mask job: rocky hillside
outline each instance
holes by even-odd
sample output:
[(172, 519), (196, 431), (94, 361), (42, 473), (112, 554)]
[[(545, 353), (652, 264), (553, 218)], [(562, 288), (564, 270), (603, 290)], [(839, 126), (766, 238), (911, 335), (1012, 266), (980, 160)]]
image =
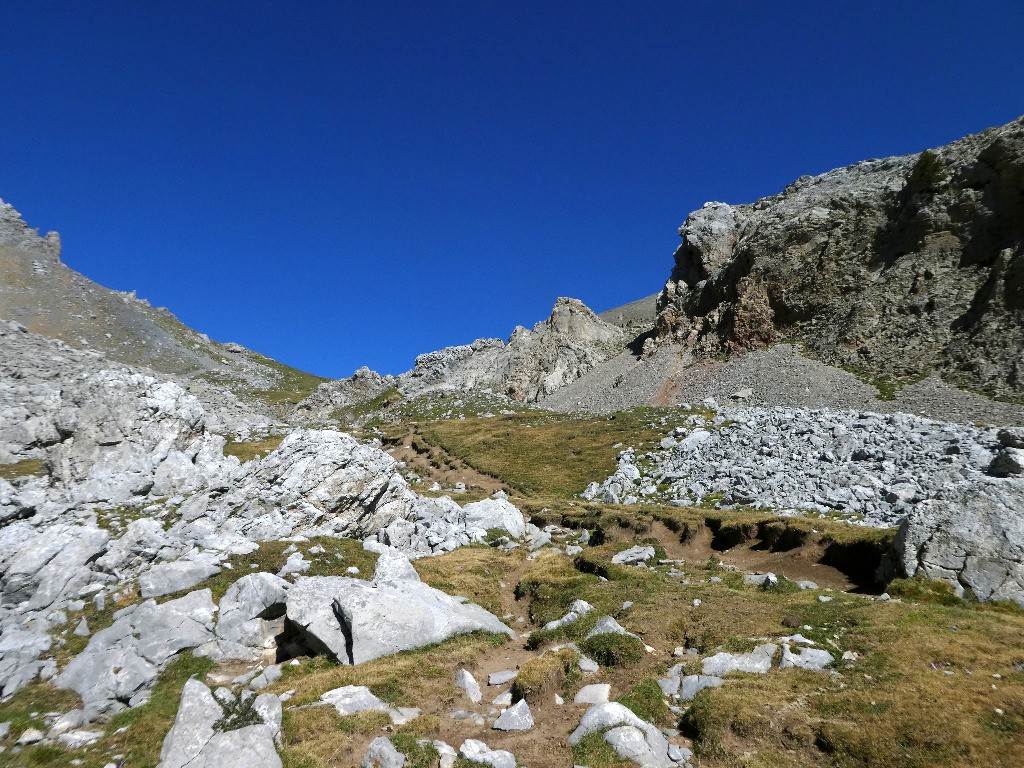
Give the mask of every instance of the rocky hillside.
[(233, 343), (219, 343), (179, 322), (166, 308), (152, 308), (148, 302), (134, 295), (106, 289), (66, 266), (61, 260), (61, 239), (55, 231), (42, 236), (27, 225), (13, 207), (0, 201), (0, 320), (17, 321), (36, 334), (60, 340), (74, 348), (98, 352), (111, 361), (144, 368), (182, 382), (215, 412), (226, 403), (229, 409), (241, 410), (234, 399), (240, 398), (246, 407), (264, 414), (278, 414), (280, 404), (297, 401), (323, 380), (298, 371)]
[(807, 356), (872, 379), (913, 381), (934, 371), (953, 382), (994, 395), (1019, 399), (1024, 393), (1020, 351), (1024, 346), (1024, 127), (1023, 119), (920, 154), (867, 161), (814, 177), (802, 177), (779, 194), (748, 205), (709, 203), (689, 216), (679, 231), (684, 241), (675, 254), (675, 267), (658, 301), (656, 337), (650, 344), (676, 342), (699, 360), (735, 354), (786, 340), (798, 342)]
[(450, 347), (418, 356), (412, 369), (396, 377), (383, 376), (364, 367), (350, 378), (324, 383), (294, 410), (293, 417), (303, 422), (331, 419), (349, 409), (369, 413), (387, 405), (388, 398), (373, 402), (392, 389), (397, 399), (414, 397), (436, 391), (474, 392), (497, 396), (513, 403), (537, 403), (620, 352), (629, 338), (629, 332), (615, 323), (605, 321), (577, 299), (558, 298), (549, 317), (529, 330), (519, 325), (506, 343), (499, 339), (479, 339), (470, 344)]

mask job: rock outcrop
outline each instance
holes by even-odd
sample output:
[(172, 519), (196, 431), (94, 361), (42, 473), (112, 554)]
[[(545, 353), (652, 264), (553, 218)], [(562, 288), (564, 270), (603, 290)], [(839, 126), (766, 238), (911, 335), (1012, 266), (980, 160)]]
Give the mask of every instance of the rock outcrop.
[(469, 344), (449, 347), (418, 356), (412, 369), (397, 377), (383, 376), (364, 368), (348, 378), (323, 384), (310, 396), (296, 406), (292, 416), (301, 423), (323, 422), (363, 406), (394, 388), (399, 396), (412, 397), (436, 390), (473, 391), (495, 394), (516, 402), (537, 402), (582, 376), (621, 351), (630, 339), (628, 332), (596, 315), (579, 300), (559, 297), (549, 317), (530, 330), (517, 326), (506, 343), (498, 339), (480, 339)]
[(287, 593), (287, 617), (292, 626), (296, 627), (310, 647), (343, 663), (358, 664), (474, 631), (484, 631), (514, 636), (514, 632), (493, 615), (479, 606), (451, 596), (423, 584), (412, 567), (403, 567), (404, 555), (386, 551), (378, 563), (373, 582), (343, 577), (299, 577)]
[(1012, 600), (1024, 607), (1024, 482), (1018, 478), (990, 480), (957, 489), (945, 498), (924, 501), (901, 523), (891, 552), (882, 567), (882, 578), (920, 576), (947, 581), (959, 596), (969, 595), (981, 600)]
[(1024, 125), (1024, 118), (918, 155), (866, 161), (815, 177), (802, 177), (779, 194), (744, 206), (710, 203), (690, 215), (679, 231), (684, 241), (675, 254), (675, 267), (658, 301), (657, 341), (679, 341), (699, 359), (740, 352), (785, 339), (798, 339), (808, 355), (832, 365), (853, 369), (873, 378), (917, 377), (935, 370), (975, 388), (1002, 395), (1020, 395), (1024, 390), (1019, 353), (1024, 341)]

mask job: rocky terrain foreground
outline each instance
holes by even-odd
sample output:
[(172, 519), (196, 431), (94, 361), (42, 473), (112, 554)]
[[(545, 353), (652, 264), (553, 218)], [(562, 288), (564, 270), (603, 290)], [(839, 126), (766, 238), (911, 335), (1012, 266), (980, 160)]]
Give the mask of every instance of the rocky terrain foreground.
[(779, 196), (747, 206), (710, 205), (688, 218), (672, 278), (662, 293), (598, 315), (575, 299), (558, 298), (550, 317), (529, 329), (419, 356), (410, 372), (388, 377), (363, 368), (346, 380), (323, 382), (233, 345), (219, 345), (135, 300), (94, 285), (61, 264), (57, 235), (38, 236), (9, 206), (0, 206), (0, 621), (0, 765), (99, 768), (446, 768), (539, 766), (1016, 766), (1024, 743), (1024, 420), (1014, 365), (1020, 350), (1013, 263), (1020, 255), (1021, 121), (919, 156), (869, 162), (797, 182)]

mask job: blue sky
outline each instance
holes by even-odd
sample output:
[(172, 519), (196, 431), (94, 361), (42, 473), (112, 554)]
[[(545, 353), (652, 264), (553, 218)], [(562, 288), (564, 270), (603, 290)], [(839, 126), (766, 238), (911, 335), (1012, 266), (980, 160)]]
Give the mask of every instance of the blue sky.
[(575, 296), (600, 311), (658, 291), (669, 274), (682, 220), (707, 199), (743, 203), (778, 191), (796, 177), (872, 157), (920, 151), (1024, 114), (1024, 2), (1011, 1), (803, 2), (395, 2), (57, 2), (14, 0), (0, 4), (0, 197), (16, 206), (33, 226), (62, 232), (65, 263), (110, 288), (133, 290), (219, 340), (235, 341), (317, 374), (344, 377), (363, 364), (394, 374), (409, 367), (418, 353), (539, 322), (559, 295)]

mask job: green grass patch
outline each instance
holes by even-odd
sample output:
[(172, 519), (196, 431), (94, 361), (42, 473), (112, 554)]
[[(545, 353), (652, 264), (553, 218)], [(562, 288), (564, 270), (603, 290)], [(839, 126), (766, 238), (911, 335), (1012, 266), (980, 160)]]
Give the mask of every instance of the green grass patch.
[(27, 459), (9, 464), (0, 464), (0, 478), (9, 482), (24, 477), (44, 474), (45, 468), (43, 459)]
[(621, 667), (638, 663), (644, 658), (645, 652), (643, 643), (635, 637), (623, 634), (601, 633), (583, 641), (580, 645), (581, 651), (602, 666), (613, 667)]
[(572, 748), (574, 763), (578, 765), (585, 765), (591, 768), (619, 768), (623, 766), (635, 766), (635, 763), (619, 757), (613, 748), (605, 739), (603, 733), (590, 733)]
[(264, 438), (259, 440), (245, 441), (236, 441), (228, 440), (225, 444), (223, 451), (226, 456), (235, 456), (243, 463), (265, 456), (278, 448), (284, 439), (283, 434)]
[(652, 677), (647, 677), (634, 686), (630, 691), (616, 700), (628, 708), (641, 718), (656, 725), (665, 726), (671, 725), (673, 720), (672, 714), (665, 702), (664, 695), (656, 680)]

